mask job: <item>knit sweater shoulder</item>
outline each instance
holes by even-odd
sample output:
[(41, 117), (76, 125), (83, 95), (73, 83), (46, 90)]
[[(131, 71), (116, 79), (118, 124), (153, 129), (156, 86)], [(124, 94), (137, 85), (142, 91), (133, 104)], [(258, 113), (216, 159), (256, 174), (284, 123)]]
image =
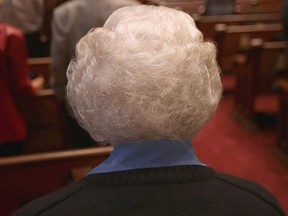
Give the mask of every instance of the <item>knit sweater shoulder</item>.
[(285, 214), (274, 197), (265, 189), (254, 183), (224, 174), (219, 173), (208, 167), (200, 166), (176, 166), (174, 167), (168, 167), (132, 170), (89, 175), (81, 180), (66, 187), (36, 200), (16, 211), (13, 216), (97, 216), (177, 216), (245, 216), (283, 216)]

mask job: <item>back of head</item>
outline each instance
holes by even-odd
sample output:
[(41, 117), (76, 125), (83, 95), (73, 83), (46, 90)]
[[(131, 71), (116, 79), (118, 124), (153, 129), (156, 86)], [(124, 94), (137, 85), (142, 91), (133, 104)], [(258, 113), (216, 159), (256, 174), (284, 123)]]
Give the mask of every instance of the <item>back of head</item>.
[(167, 139), (178, 140), (191, 139), (203, 126), (209, 119), (215, 110), (219, 102), (222, 90), (217, 62), (215, 45), (209, 42), (203, 42), (202, 33), (197, 29), (193, 20), (187, 13), (164, 7), (140, 5), (138, 6), (126, 7), (116, 10), (108, 19), (103, 27), (92, 30), (78, 42), (76, 49), (76, 58), (71, 61), (67, 73), (68, 80), (67, 91), (67, 97), (78, 121), (91, 135), (95, 139), (99, 142), (103, 141), (116, 144), (145, 140), (152, 140)]

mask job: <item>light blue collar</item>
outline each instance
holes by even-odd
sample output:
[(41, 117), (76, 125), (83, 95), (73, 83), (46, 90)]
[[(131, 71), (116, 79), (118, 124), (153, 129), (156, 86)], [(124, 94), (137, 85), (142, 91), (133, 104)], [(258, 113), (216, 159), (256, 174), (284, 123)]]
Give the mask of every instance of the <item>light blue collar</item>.
[(181, 141), (162, 140), (158, 141), (142, 141), (134, 143), (124, 144), (117, 145), (112, 152), (109, 158), (91, 171), (88, 174), (104, 173), (136, 169), (149, 168), (163, 167), (185, 165), (199, 165), (206, 166), (205, 164), (201, 163), (195, 155), (194, 150), (190, 141)]

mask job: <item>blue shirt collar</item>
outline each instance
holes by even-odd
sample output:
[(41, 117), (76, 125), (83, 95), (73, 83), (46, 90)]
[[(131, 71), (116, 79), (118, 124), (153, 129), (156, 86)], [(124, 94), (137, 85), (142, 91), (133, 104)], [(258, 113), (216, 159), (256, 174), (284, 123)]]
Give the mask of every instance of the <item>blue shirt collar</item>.
[(134, 143), (125, 144), (121, 144), (114, 147), (114, 149), (108, 159), (95, 168), (87, 175), (92, 174), (113, 172), (137, 169), (150, 168), (163, 167), (185, 165), (206, 165), (199, 161), (196, 155), (192, 146), (191, 142), (187, 140), (183, 141), (159, 140), (157, 141), (142, 141)]

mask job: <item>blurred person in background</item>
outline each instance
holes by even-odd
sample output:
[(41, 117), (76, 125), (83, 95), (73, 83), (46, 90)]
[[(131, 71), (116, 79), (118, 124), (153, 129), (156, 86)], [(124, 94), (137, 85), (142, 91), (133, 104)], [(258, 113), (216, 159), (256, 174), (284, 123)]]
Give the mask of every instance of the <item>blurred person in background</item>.
[(28, 50), (28, 57), (39, 57), (44, 55), (42, 49), (41, 36), (40, 32), (43, 25), (44, 13), (44, 0), (1, 0), (3, 3), (0, 8), (0, 20), (16, 27), (22, 31), (25, 35), (26, 42)]
[(62, 105), (64, 121), (66, 131), (67, 145), (72, 148), (77, 148), (90, 146), (94, 146), (96, 143), (85, 130), (82, 129), (74, 118), (72, 113), (67, 105), (65, 98), (65, 90), (67, 82), (66, 71), (70, 61), (73, 57), (76, 43), (93, 27), (101, 27), (109, 16), (113, 11), (124, 6), (127, 6), (139, 4), (139, 1), (127, 0), (71, 0), (62, 4), (54, 9), (52, 21), (52, 32), (51, 47), (52, 69), (51, 67), (52, 74), (51, 85), (55, 92), (57, 97)]
[(29, 67), (27, 61), (28, 55), (24, 36), (21, 30), (4, 22), (0, 21), (0, 96), (1, 100), (0, 113), (0, 156), (5, 156), (18, 154), (22, 153), (22, 149), (27, 135), (25, 120), (19, 106), (21, 102), (22, 102), (35, 94), (37, 90), (42, 89), (44, 82), (44, 78), (37, 78), (31, 81), (29, 75)]
[(16, 212), (13, 216), (34, 216), (38, 215), (53, 216), (143, 216), (242, 216), (284, 216), (285, 214), (274, 197), (266, 190), (257, 184), (235, 177), (220, 173), (202, 163), (197, 157), (191, 143), (192, 139), (209, 120), (215, 111), (221, 98), (222, 90), (219, 68), (216, 59), (216, 48), (213, 43), (203, 41), (203, 35), (197, 28), (191, 16), (179, 10), (163, 7), (141, 5), (118, 9), (108, 18), (103, 27), (92, 30), (78, 42), (76, 49), (76, 57), (71, 62), (68, 68), (67, 98), (78, 121), (91, 135), (97, 141), (110, 143), (114, 148), (109, 158), (91, 171), (81, 180), (55, 192), (32, 202)]

